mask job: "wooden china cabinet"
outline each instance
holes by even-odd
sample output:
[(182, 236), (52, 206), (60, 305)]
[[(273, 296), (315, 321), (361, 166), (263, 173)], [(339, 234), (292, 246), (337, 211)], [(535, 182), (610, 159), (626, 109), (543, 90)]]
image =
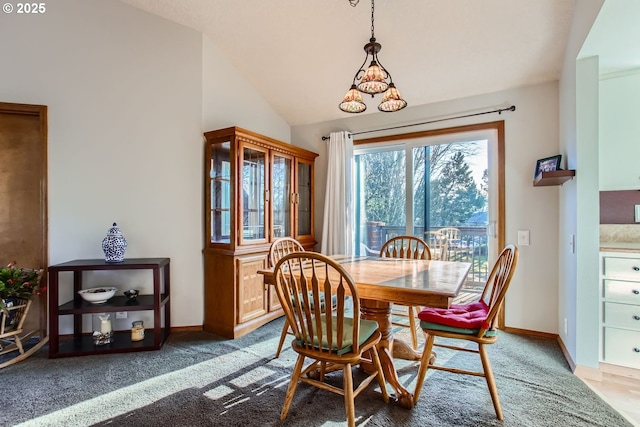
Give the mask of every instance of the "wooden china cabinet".
[(263, 283), (263, 277), (256, 272), (267, 267), (267, 257), (270, 244), (279, 237), (295, 237), (308, 250), (312, 250), (316, 243), (314, 236), (313, 193), (314, 161), (319, 154), (237, 127), (205, 132), (205, 246), (203, 250), (205, 269), (204, 329), (227, 338), (237, 338), (259, 327), (283, 314), (276, 293)]

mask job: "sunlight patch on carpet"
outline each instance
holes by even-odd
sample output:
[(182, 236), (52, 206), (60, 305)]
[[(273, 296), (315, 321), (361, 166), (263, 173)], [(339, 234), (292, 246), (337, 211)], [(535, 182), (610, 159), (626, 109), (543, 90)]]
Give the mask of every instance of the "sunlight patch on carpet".
[(88, 426), (140, 409), (157, 401), (189, 388), (200, 388), (245, 369), (247, 365), (259, 362), (261, 358), (256, 351), (267, 344), (276, 349), (276, 338), (261, 342), (247, 348), (222, 355), (200, 363), (131, 385), (95, 398), (90, 399), (17, 425), (24, 427), (49, 427), (55, 425), (64, 425), (65, 427)]

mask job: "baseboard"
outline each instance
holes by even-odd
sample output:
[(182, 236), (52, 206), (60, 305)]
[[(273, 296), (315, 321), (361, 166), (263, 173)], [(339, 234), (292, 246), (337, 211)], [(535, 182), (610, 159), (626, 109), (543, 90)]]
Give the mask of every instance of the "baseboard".
[(531, 330), (522, 329), (518, 328), (506, 327), (502, 329), (506, 332), (522, 335), (530, 336), (540, 338), (555, 340), (559, 337), (557, 334), (548, 333)]
[(203, 331), (203, 325), (196, 325), (192, 326), (188, 326), (172, 327), (170, 328), (171, 332), (198, 332)]
[(560, 336), (557, 336), (556, 340), (560, 347), (566, 360), (569, 365), (571, 370), (576, 374), (577, 365), (571, 356), (564, 343)]

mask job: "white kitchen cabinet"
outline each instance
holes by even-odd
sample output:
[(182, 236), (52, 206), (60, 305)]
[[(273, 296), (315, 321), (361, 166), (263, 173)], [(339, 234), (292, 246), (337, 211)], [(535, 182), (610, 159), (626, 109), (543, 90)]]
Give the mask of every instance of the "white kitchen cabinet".
[(640, 253), (626, 252), (600, 252), (601, 316), (601, 361), (611, 364), (640, 369)]

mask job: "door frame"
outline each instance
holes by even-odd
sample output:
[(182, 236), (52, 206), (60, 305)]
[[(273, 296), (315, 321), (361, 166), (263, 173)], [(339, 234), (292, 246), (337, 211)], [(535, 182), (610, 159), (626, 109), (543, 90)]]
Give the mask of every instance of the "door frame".
[[(354, 140), (354, 146), (368, 144), (400, 142), (409, 139), (426, 138), (454, 134), (478, 131), (495, 131), (497, 140), (497, 151), (495, 155), (497, 158), (497, 171), (496, 175), (497, 179), (497, 206), (496, 237), (498, 248), (498, 253), (505, 245), (506, 222), (505, 219), (505, 190), (506, 186), (505, 179), (505, 137), (504, 120), (496, 121), (429, 130), (362, 139)], [(498, 315), (498, 327), (502, 329), (505, 325), (504, 308), (504, 303)], [(493, 155), (489, 153), (490, 158)]]
[[(36, 116), (39, 120), (40, 130), (40, 142), (42, 150), (42, 162), (37, 169), (41, 171), (40, 182), (40, 205), (41, 209), (40, 216), (42, 234), (40, 237), (42, 244), (39, 253), (39, 261), (40, 265), (45, 271), (42, 277), (42, 285), (46, 287), (48, 282), (47, 268), (49, 264), (48, 251), (48, 184), (47, 180), (48, 176), (48, 110), (46, 105), (37, 105), (13, 103), (0, 102), (0, 114)], [(38, 306), (32, 304), (32, 310), (37, 307), (39, 319), (39, 331), (40, 341), (39, 346), (43, 345), (47, 341), (47, 323), (48, 319), (47, 312), (48, 292), (46, 298), (40, 298)]]

